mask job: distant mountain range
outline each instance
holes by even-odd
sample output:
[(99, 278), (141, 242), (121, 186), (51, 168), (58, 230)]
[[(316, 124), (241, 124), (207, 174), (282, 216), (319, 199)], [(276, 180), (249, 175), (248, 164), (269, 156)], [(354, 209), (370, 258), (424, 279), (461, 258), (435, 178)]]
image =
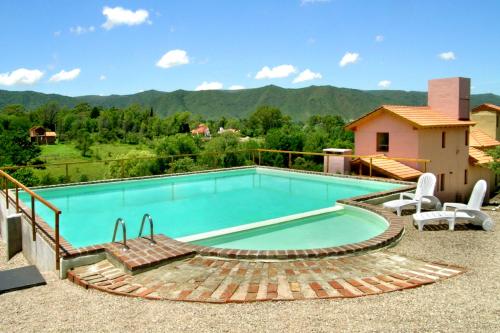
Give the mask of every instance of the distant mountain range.
[[(259, 88), (230, 91), (226, 90), (198, 91), (189, 91), (179, 90), (171, 92), (163, 92), (152, 90), (130, 95), (119, 95), (101, 96), (93, 95), (74, 97), (52, 94), (46, 94), (30, 91), (12, 91), (0, 90), (0, 108), (9, 104), (20, 104), (31, 110), (53, 100), (63, 106), (72, 107), (79, 103), (86, 102), (92, 105), (108, 107), (125, 107), (132, 104), (138, 104), (148, 107), (152, 107), (157, 114), (164, 116), (181, 111), (189, 111), (196, 114), (200, 114), (209, 119), (219, 118), (223, 116), (242, 118), (246, 117), (260, 106), (266, 105), (277, 107), (295, 120), (304, 120), (313, 115), (324, 115), (328, 114), (339, 115), (348, 120), (353, 119), (383, 104), (418, 105), (425, 105), (427, 100), (427, 92), (388, 90), (360, 90), (334, 87), (330, 86), (313, 86), (297, 89), (288, 89), (270, 85)], [(486, 102), (500, 105), (500, 96), (493, 94), (472, 94), (471, 106), (475, 106)]]

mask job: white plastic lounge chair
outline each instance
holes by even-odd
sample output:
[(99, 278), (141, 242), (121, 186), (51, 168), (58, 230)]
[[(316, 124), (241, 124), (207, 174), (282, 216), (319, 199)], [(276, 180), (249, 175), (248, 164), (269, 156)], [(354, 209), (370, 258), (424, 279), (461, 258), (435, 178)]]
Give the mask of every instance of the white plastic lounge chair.
[(399, 199), (390, 201), (383, 203), (383, 207), (391, 210), (395, 210), (398, 216), (401, 216), (401, 211), (405, 208), (415, 206), (417, 213), (420, 213), (422, 206), (431, 209), (441, 209), (441, 204), (439, 199), (434, 196), (434, 191), (436, 183), (436, 178), (434, 174), (430, 173), (424, 173), (419, 177), (415, 193), (407, 192), (401, 193)]
[[(461, 219), (468, 220), (477, 225), (481, 225), (484, 230), (489, 231), (493, 229), (495, 222), (485, 213), (480, 210), (483, 202), (487, 187), (487, 184), (485, 180), (479, 180), (475, 185), (467, 204), (455, 203), (445, 203), (443, 206), (443, 210), (420, 213), (413, 214), (413, 221), (418, 224), (419, 231), (422, 231), (424, 225), (431, 221), (446, 220), (449, 225), (449, 230), (454, 230), (455, 223), (457, 219)], [(449, 208), (453, 208), (455, 210), (446, 210)]]

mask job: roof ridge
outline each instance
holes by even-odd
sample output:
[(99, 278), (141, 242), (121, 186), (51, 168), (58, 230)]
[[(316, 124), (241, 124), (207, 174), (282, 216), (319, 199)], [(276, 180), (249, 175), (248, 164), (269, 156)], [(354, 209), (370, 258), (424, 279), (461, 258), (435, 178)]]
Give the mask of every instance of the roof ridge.
[(431, 109), (431, 107), (429, 106), (414, 106), (408, 105), (390, 104), (384, 104), (380, 106), (383, 107), (391, 107), (408, 108), (427, 108)]

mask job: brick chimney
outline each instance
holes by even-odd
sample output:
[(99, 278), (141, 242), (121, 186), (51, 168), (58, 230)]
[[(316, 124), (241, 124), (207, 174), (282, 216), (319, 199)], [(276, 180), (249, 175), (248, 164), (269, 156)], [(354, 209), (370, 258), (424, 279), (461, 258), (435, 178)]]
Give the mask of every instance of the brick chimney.
[(469, 120), (470, 108), (470, 78), (454, 77), (456, 78), (434, 79), (428, 81), (428, 105), (434, 110), (440, 112), (458, 120)]

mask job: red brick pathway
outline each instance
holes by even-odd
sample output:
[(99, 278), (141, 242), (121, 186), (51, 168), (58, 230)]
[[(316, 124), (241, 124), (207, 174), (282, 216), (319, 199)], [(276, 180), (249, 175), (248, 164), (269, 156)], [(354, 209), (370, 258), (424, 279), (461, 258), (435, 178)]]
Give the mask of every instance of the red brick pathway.
[(463, 272), (462, 268), (412, 259), (385, 251), (356, 256), (340, 258), (325, 258), (314, 260), (275, 261), (271, 262), (239, 260), (229, 260), (198, 256), (169, 263), (158, 268), (134, 275), (126, 274), (106, 260), (92, 265), (79, 267), (69, 272), (68, 276), (70, 280), (86, 288), (92, 288), (116, 294), (143, 298), (220, 303), (227, 302), (238, 302), (353, 297), (377, 294), (416, 287), (451, 277)]

